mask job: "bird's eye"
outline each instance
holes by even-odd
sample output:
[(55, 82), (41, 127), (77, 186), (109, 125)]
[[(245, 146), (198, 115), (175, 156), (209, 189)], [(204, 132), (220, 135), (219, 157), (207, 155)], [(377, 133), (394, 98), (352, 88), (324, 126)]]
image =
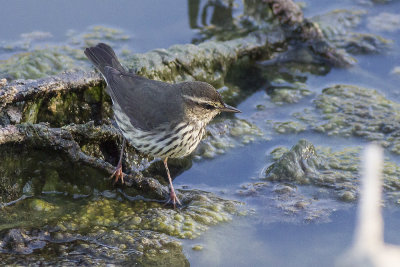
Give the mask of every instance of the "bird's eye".
[(210, 110), (216, 108), (212, 105), (208, 104), (203, 104), (203, 107), (206, 109)]

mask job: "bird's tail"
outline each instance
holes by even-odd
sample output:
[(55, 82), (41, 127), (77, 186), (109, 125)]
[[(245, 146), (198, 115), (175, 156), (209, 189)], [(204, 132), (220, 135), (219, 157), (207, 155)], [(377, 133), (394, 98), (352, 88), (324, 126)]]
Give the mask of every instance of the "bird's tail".
[(126, 72), (125, 70), (118, 60), (118, 59), (115, 53), (111, 47), (103, 43), (100, 43), (93, 47), (86, 48), (84, 52), (85, 54), (88, 58), (103, 75), (104, 77), (105, 75), (105, 69), (106, 67), (110, 67), (119, 71), (123, 73)]

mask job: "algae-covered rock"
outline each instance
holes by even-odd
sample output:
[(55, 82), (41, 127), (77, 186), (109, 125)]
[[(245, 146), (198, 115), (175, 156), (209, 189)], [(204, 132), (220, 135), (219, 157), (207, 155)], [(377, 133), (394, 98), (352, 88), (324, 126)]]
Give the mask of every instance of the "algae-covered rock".
[(163, 266), (189, 266), (189, 262), (184, 255), (182, 249), (180, 242), (174, 240), (163, 234), (149, 231), (127, 231), (123, 232), (115, 231), (108, 232), (103, 228), (96, 228), (84, 235), (72, 233), (66, 233), (53, 228), (42, 230), (33, 229), (29, 230), (16, 228), (4, 231), (0, 235), (0, 259), (3, 264), (10, 265), (49, 266), (73, 266), (77, 263), (90, 266), (96, 265)]
[[(265, 179), (270, 181), (285, 182), (293, 182), (299, 185), (311, 185), (333, 189), (333, 192), (339, 200), (346, 201), (352, 201), (356, 200), (359, 189), (360, 165), (360, 147), (351, 147), (338, 151), (334, 151), (328, 147), (319, 147), (315, 148), (311, 143), (305, 140), (301, 140), (288, 151), (285, 149), (275, 149), (271, 154), (273, 155), (277, 153), (281, 155), (281, 157), (273, 156), (275, 162), (267, 168)], [(400, 167), (391, 161), (385, 160), (383, 174), (385, 191), (391, 194), (400, 190)]]
[(266, 36), (253, 34), (250, 34), (245, 37), (223, 42), (209, 41), (196, 45), (189, 44), (172, 46), (168, 49), (159, 49), (148, 52), (144, 54), (135, 54), (127, 58), (127, 66), (134, 72), (152, 79), (172, 82), (189, 81), (193, 80), (206, 81), (217, 87), (222, 86), (225, 77), (231, 65), (244, 56), (255, 57), (260, 56), (265, 49)]
[(396, 154), (400, 154), (400, 143), (398, 139), (400, 128), (400, 104), (387, 99), (377, 91), (360, 87), (347, 85), (337, 85), (323, 90), (322, 94), (315, 99), (315, 110), (309, 109), (294, 114), (294, 116), (304, 122), (314, 130), (331, 135), (338, 135), (346, 137), (355, 136), (365, 138), (370, 141), (375, 141), (388, 148)]
[(266, 176), (268, 180), (275, 181), (295, 181), (301, 184), (306, 184), (310, 183), (310, 177), (317, 172), (316, 167), (318, 164), (319, 159), (316, 156), (316, 152), (314, 146), (310, 143), (305, 140), (300, 140), (290, 151), (284, 154), (273, 164), (266, 170)]
[[(255, 199), (263, 204), (258, 211), (260, 220), (267, 222), (280, 222), (284, 221), (293, 222), (314, 222), (329, 221), (333, 212), (350, 207), (347, 203), (356, 201), (358, 197), (360, 175), (360, 147), (349, 147), (341, 149), (334, 149), (324, 146), (316, 147), (307, 140), (301, 140), (290, 149), (283, 147), (276, 148), (270, 153), (273, 163), (266, 168), (264, 176), (259, 180), (242, 185), (236, 194), (246, 198)], [(383, 170), (385, 202), (397, 205), (400, 201), (400, 166), (386, 159)]]
[(178, 194), (183, 204), (181, 209), (170, 209), (165, 207), (162, 202), (153, 202), (134, 199), (123, 193), (105, 191), (101, 192), (96, 191), (90, 196), (75, 198), (61, 194), (49, 194), (39, 197), (32, 197), (18, 202), (14, 205), (3, 208), (0, 220), (0, 256), (2, 263), (18, 263), (24, 265), (32, 263), (39, 263), (49, 265), (61, 262), (67, 264), (78, 261), (86, 265), (101, 264), (106, 264), (156, 266), (188, 266), (188, 262), (183, 253), (181, 243), (170, 236), (191, 239), (197, 237), (211, 226), (232, 220), (233, 215), (238, 214), (238, 203), (222, 199), (211, 193), (199, 191), (184, 191), (179, 190)]

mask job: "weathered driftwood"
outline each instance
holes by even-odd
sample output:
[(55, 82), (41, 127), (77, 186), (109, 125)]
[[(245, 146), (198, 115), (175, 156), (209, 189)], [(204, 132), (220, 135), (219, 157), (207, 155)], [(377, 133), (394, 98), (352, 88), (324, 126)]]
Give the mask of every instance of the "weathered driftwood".
[[(55, 150), (66, 154), (69, 159), (73, 162), (79, 163), (90, 166), (97, 169), (103, 170), (110, 175), (113, 173), (115, 167), (109, 163), (99, 158), (93, 157), (83, 152), (80, 146), (74, 137), (80, 135), (89, 140), (91, 139), (100, 142), (110, 138), (118, 138), (118, 130), (111, 126), (104, 125), (100, 126), (95, 126), (91, 123), (87, 125), (70, 125), (66, 127), (58, 128), (50, 128), (47, 124), (29, 124), (9, 125), (0, 129), (0, 145), (9, 144), (21, 144), (25, 145), (31, 149), (44, 149)], [(150, 193), (154, 197), (162, 198), (167, 191), (167, 187), (163, 186), (155, 179), (147, 177), (143, 177), (140, 173), (126, 175), (125, 182), (128, 186), (133, 186), (140, 191)]]
[(18, 80), (8, 83), (4, 80), (0, 85), (0, 110), (10, 103), (25, 101), (40, 97), (46, 94), (50, 95), (58, 92), (83, 89), (98, 84), (102, 81), (100, 75), (94, 72), (72, 71), (36, 80)]

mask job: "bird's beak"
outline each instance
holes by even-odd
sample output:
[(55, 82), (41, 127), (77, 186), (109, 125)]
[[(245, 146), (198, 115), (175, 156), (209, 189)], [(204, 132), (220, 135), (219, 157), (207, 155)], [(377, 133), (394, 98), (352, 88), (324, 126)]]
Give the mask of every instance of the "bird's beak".
[(239, 113), (240, 113), (242, 112), (238, 109), (229, 105), (225, 104), (224, 103), (224, 107), (220, 108), (220, 111), (223, 112)]

